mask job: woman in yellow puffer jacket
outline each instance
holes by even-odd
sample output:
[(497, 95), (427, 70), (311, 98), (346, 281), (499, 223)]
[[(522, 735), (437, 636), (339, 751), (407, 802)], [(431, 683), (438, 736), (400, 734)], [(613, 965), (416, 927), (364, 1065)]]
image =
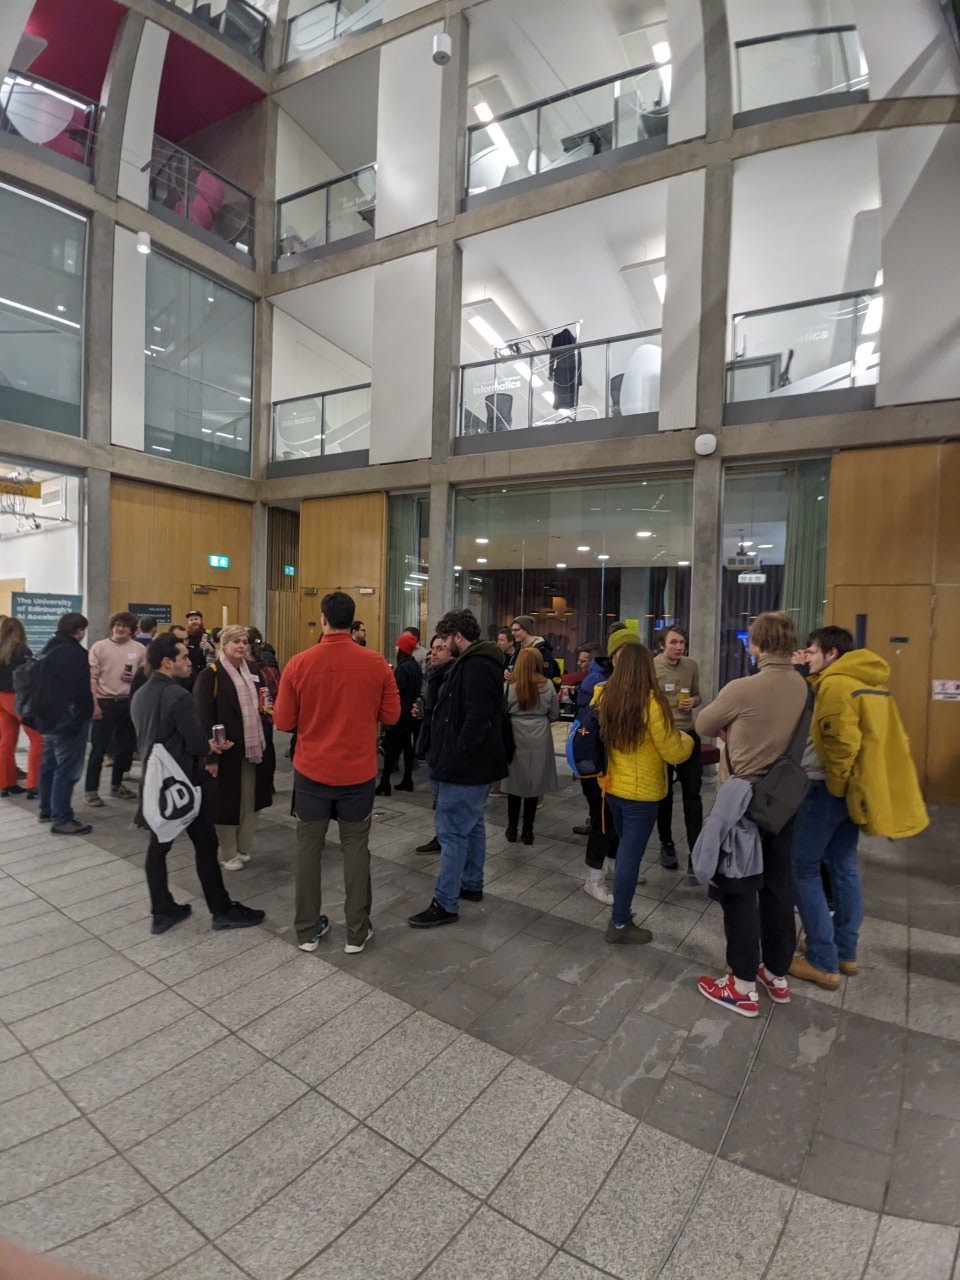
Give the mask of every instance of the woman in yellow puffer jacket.
[[(668, 790), (667, 766), (683, 763), (693, 752), (693, 738), (674, 727), (671, 712), (660, 688), (650, 650), (629, 633), (613, 653), (614, 672), (607, 682), (596, 687), (593, 702), (597, 706), (600, 731), (607, 753), (607, 773), (600, 779), (620, 840), (617, 852), (612, 917), (605, 936), (610, 943), (646, 943), (652, 940), (651, 932), (634, 924), (631, 907), (646, 846), (655, 824), (659, 803)], [(611, 650), (618, 634), (609, 638)]]

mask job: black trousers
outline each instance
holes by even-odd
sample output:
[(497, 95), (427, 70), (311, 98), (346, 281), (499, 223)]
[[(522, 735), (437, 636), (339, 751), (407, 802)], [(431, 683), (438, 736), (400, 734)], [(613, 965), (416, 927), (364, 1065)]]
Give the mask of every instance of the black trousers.
[(506, 796), (507, 802), (508, 827), (516, 829), (521, 821), (521, 802), (522, 804), (522, 831), (533, 831), (537, 808), (538, 796), (520, 798), (522, 797), (516, 795), (509, 794)]
[(383, 769), (383, 780), (389, 782), (391, 775), (397, 768), (402, 754), (404, 769), (404, 778), (409, 778), (412, 773), (414, 761), (414, 742), (420, 726), (410, 713), (403, 713), (395, 725), (387, 727), (384, 732), (383, 741), (384, 764)]
[(761, 833), (763, 852), (763, 872), (760, 886), (741, 893), (711, 891), (722, 905), (727, 946), (727, 963), (736, 978), (753, 983), (761, 958), (768, 971), (779, 978), (786, 975), (794, 956), (796, 937), (791, 871), (793, 819), (779, 834)]
[(131, 768), (133, 752), (136, 748), (136, 736), (130, 713), (130, 698), (99, 698), (98, 705), (103, 714), (101, 719), (92, 721), (91, 740), (91, 750), (87, 766), (85, 781), (85, 791), (89, 793), (98, 791), (104, 756), (109, 753), (113, 758), (111, 785), (115, 788), (121, 784), (125, 773)]
[[(212, 914), (222, 914), (229, 911), (231, 900), (225, 887), (218, 859), (218, 836), (210, 814), (210, 804), (205, 790), (200, 812), (195, 820), (186, 829), (195, 851), (196, 869), (206, 903)], [(151, 833), (145, 867), (153, 915), (167, 914), (174, 907), (174, 900), (169, 890), (166, 857), (173, 842), (161, 842)]]
[(703, 811), (701, 795), (703, 769), (700, 757), (700, 737), (691, 730), (684, 730), (694, 739), (694, 749), (689, 759), (678, 766), (668, 766), (668, 791), (658, 807), (657, 827), (660, 843), (673, 844), (672, 826), (673, 810), (673, 790), (675, 780), (680, 782), (685, 827), (688, 847), (691, 851), (700, 834), (703, 823)]
[(602, 831), (603, 819), (603, 801), (601, 787), (595, 778), (580, 779), (581, 788), (589, 806), (590, 829), (585, 856), (587, 866), (595, 870), (603, 868), (605, 858), (615, 858), (619, 841), (615, 828), (612, 814), (608, 811), (606, 815), (606, 831)]

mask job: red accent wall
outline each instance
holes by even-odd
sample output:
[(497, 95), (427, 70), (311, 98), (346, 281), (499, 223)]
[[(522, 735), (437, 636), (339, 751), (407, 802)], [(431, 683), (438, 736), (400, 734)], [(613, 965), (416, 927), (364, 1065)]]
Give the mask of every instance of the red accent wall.
[(118, 29), (126, 11), (124, 7), (111, 0), (37, 0), (25, 28), (26, 32), (47, 40), (47, 47), (31, 65), (30, 70), (47, 79), (92, 99), (99, 100), (110, 56)]
[(219, 61), (177, 35), (170, 34), (159, 91), (156, 132), (170, 141), (177, 142), (229, 116), (264, 97), (263, 91)]

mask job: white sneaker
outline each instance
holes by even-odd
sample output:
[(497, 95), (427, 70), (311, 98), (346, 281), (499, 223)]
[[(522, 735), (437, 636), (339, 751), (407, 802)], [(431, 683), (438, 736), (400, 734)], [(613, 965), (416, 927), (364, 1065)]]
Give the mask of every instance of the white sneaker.
[(250, 853), (238, 853), (238, 857), (242, 863), (246, 864), (250, 861), (251, 857)]
[(584, 890), (587, 894), (601, 903), (608, 906), (612, 905), (614, 900), (613, 893), (606, 888), (601, 881), (586, 880), (583, 886)]
[(314, 952), (318, 949), (321, 939), (330, 930), (330, 921), (327, 916), (321, 915), (318, 922), (317, 930), (311, 938), (298, 944), (298, 948), (302, 951), (310, 953)]
[(244, 863), (240, 856), (238, 856), (228, 861), (221, 862), (221, 868), (230, 871), (238, 871), (244, 868)]
[(372, 925), (370, 925), (365, 939), (360, 944), (353, 944), (348, 941), (344, 947), (344, 952), (348, 954), (354, 954), (362, 952), (365, 946), (374, 936), (374, 930)]

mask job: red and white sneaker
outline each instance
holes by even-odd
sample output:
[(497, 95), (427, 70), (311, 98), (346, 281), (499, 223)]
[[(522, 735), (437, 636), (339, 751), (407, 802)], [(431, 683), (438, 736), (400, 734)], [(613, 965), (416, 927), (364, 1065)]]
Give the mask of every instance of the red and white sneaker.
[(734, 1012), (753, 1019), (759, 1015), (759, 998), (756, 989), (744, 994), (737, 991), (732, 973), (721, 979), (715, 979), (705, 976), (698, 980), (698, 990), (706, 999), (730, 1009)]
[(758, 967), (757, 980), (762, 984), (775, 1004), (785, 1004), (790, 1003), (790, 992), (788, 982), (785, 977), (776, 977), (762, 964)]

